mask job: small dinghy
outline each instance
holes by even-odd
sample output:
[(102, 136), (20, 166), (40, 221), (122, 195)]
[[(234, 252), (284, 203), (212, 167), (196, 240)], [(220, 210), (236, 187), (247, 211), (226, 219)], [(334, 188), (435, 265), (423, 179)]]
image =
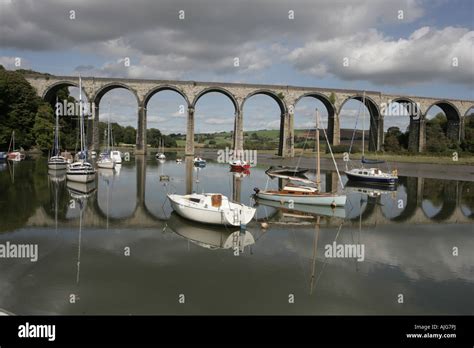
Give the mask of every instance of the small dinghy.
[(255, 215), (256, 209), (238, 203), (232, 202), (224, 195), (217, 193), (206, 193), (200, 194), (194, 193), (186, 195), (169, 194), (168, 197), (175, 212), (181, 216), (190, 220), (208, 224), (238, 226), (247, 225)]
[(264, 172), (271, 177), (300, 177), (306, 179), (305, 173), (308, 172), (308, 169), (292, 167), (282, 166), (274, 167), (276, 166), (272, 166)]
[(248, 162), (238, 159), (234, 160), (233, 160), (229, 163), (232, 171), (245, 171), (249, 169), (250, 168), (250, 164)]
[(200, 157), (196, 157), (193, 162), (194, 164), (194, 166), (201, 167), (205, 167), (206, 165), (206, 161)]

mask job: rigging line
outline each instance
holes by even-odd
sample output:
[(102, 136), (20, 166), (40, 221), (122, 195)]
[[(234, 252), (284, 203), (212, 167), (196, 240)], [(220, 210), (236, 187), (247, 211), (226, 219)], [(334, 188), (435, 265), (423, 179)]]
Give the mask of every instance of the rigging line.
[(306, 134), (304, 144), (303, 143), (303, 148), (301, 153), (299, 157), (298, 156), (298, 160), (296, 166), (296, 170), (298, 169), (301, 161), (301, 159), (304, 154), (304, 152), (306, 148), (307, 140), (309, 136), (309, 130)]
[[(322, 268), (315, 281), (314, 287), (316, 287), (320, 278), (322, 275), (323, 271), (324, 271), (327, 264), (328, 264), (327, 257), (326, 260), (323, 264)], [(339, 226), (338, 231), (334, 240), (334, 242), (336, 242), (339, 234), (341, 230), (343, 223), (342, 221), (341, 224)]]
[(358, 120), (360, 115), (360, 111), (362, 106), (362, 103), (359, 103), (359, 107), (356, 119), (356, 122), (354, 128), (353, 133), (349, 150), (349, 154), (350, 154), (352, 149), (353, 143), (355, 139), (355, 135), (358, 123)]
[[(333, 162), (336, 169), (337, 174), (339, 179), (340, 184), (342, 189), (344, 189), (344, 184), (342, 183), (342, 179), (337, 166), (332, 150), (332, 149), (329, 142), (326, 132), (324, 128), (322, 128), (325, 139), (328, 145)], [(319, 142), (319, 139), (318, 140)]]

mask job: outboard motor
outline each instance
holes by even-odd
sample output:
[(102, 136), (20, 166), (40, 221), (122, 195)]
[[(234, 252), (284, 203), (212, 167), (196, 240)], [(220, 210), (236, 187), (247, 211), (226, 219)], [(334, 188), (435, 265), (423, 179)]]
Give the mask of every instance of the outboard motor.
[(256, 187), (253, 189), (256, 195), (257, 194), (261, 191), (260, 190), (258, 187)]

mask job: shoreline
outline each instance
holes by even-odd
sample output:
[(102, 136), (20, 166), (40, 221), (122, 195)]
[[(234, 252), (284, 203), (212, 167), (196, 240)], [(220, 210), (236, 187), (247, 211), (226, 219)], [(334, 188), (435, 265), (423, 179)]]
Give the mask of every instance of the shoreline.
[[(390, 169), (397, 169), (399, 176), (421, 177), (424, 178), (449, 180), (470, 181), (474, 181), (474, 165), (460, 164), (450, 164), (420, 163), (406, 162), (394, 162), (387, 162)], [(275, 166), (279, 165), (286, 166), (297, 166), (314, 170), (315, 166), (315, 158), (305, 156), (290, 158), (282, 158), (272, 154), (258, 153), (257, 160), (257, 167), (262, 166)], [(204, 151), (200, 151), (199, 155), (206, 159), (213, 160), (217, 160), (217, 150), (207, 149)], [(334, 170), (334, 166), (331, 158), (321, 158), (321, 170)], [(340, 158), (336, 158), (336, 162), (341, 173), (345, 167), (345, 162)], [(385, 168), (385, 164), (380, 167)]]

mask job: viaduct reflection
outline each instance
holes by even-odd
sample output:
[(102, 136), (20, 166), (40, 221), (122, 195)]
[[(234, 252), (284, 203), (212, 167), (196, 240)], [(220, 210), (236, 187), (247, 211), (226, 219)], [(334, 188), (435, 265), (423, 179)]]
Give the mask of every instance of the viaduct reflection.
[[(470, 223), (474, 217), (474, 182), (466, 182), (410, 177), (401, 177), (397, 191), (387, 192), (365, 188), (351, 188), (348, 192), (350, 203), (346, 205), (346, 220), (356, 223), (361, 220), (366, 225), (400, 223)], [(155, 189), (147, 189), (147, 166), (146, 157), (137, 156), (135, 160), (136, 190), (136, 197), (126, 197), (126, 199), (135, 202), (134, 209), (127, 216), (113, 217), (107, 211), (115, 202), (100, 202), (99, 195), (103, 198), (104, 183), (96, 183), (98, 188), (87, 197), (89, 203), (84, 212), (84, 221), (86, 225), (103, 226), (107, 223), (114, 226), (156, 227), (156, 223), (165, 221), (171, 213), (171, 209), (164, 214), (158, 214), (147, 206), (147, 198), (153, 197), (160, 202), (167, 200), (165, 188), (158, 194)], [(57, 221), (74, 224), (75, 216), (68, 213), (69, 198), (64, 181), (50, 182), (50, 200), (42, 205), (41, 210), (30, 216), (27, 225), (54, 225)], [(183, 163), (174, 169), (179, 170), (184, 181), (181, 192), (189, 194), (196, 190), (198, 185), (195, 180), (199, 174), (194, 168), (192, 158), (188, 156)], [(232, 200), (240, 202), (242, 197), (242, 182), (250, 178), (233, 173), (229, 173), (232, 177)], [(327, 172), (325, 182), (326, 188), (336, 190), (339, 184), (337, 174)], [(159, 184), (159, 174), (150, 173), (150, 168), (156, 168), (155, 164), (148, 163), (148, 180), (157, 180), (157, 183), (148, 183), (148, 186)], [(271, 220), (281, 219), (281, 210), (272, 207), (269, 214), (265, 218)], [(110, 177), (106, 180), (113, 181), (115, 177)], [(105, 180), (99, 175), (97, 180)], [(281, 179), (278, 185), (283, 186)], [(204, 171), (212, 169), (207, 167)]]

